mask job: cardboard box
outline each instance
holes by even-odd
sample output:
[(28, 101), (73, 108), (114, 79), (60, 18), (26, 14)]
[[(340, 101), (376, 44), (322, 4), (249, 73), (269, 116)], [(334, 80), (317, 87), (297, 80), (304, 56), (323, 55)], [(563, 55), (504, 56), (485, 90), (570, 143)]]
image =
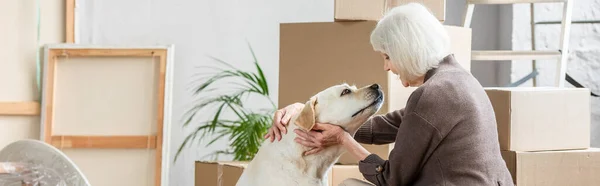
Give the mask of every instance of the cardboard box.
[[(413, 87), (407, 88), (403, 87), (397, 76), (383, 70), (383, 60), (379, 53), (374, 51), (369, 40), (370, 34), (377, 21), (362, 21), (360, 22), (331, 22), (309, 23), (289, 23), (281, 24), (280, 35), (279, 97), (278, 102), (280, 108), (296, 102), (304, 103), (309, 98), (318, 92), (333, 85), (343, 83), (354, 84), (358, 86), (364, 86), (376, 83), (380, 85), (385, 94), (384, 103), (378, 114), (384, 114), (404, 107), (409, 96), (417, 88)], [(471, 53), (471, 29), (453, 26), (445, 26), (451, 38), (451, 51), (459, 62), (465, 69), (470, 71)], [(353, 159), (349, 154), (345, 154), (340, 159), (342, 164), (355, 164), (359, 162)], [(380, 147), (367, 148), (371, 152), (376, 151), (383, 152), (375, 149), (389, 149), (388, 145)], [(388, 153), (377, 153), (383, 158), (387, 159)]]
[(206, 185), (215, 186), (219, 185), (218, 181), (219, 169), (220, 164), (217, 162), (196, 162), (195, 165), (195, 186), (199, 186)]
[(196, 161), (195, 164), (195, 186), (235, 186), (245, 167), (247, 166), (248, 162), (228, 162), (224, 161), (222, 162), (200, 161)]
[(385, 12), (386, 6), (386, 0), (334, 0), (334, 20), (339, 21), (345, 21), (368, 20), (377, 20), (381, 19)]
[(522, 87), (516, 88), (485, 88), (488, 95), (494, 108), (497, 123), (499, 139), (501, 150), (518, 151), (566, 150), (569, 149), (584, 149), (590, 147), (590, 93), (588, 89), (580, 88)]
[[(303, 103), (316, 93), (328, 87), (345, 82), (359, 86), (365, 86), (374, 83), (379, 83), (386, 94), (385, 102), (380, 113), (386, 113), (392, 110), (396, 110), (404, 107), (406, 100), (414, 88), (404, 88), (397, 76), (383, 70), (383, 60), (379, 53), (373, 50), (369, 40), (370, 34), (376, 25), (376, 21), (362, 21), (360, 22), (329, 22), (307, 23), (285, 23), (280, 25), (280, 55), (279, 78), (279, 96), (278, 103), (280, 108), (296, 102)], [(451, 37), (451, 51), (463, 68), (470, 71), (471, 65), (471, 29), (453, 26), (444, 26)], [(402, 95), (389, 93), (407, 93)], [(390, 106), (390, 102), (395, 103)]]
[(346, 21), (369, 20), (380, 20), (389, 8), (414, 2), (422, 4), (429, 9), (432, 14), (439, 20), (444, 23), (445, 19), (446, 0), (334, 0), (335, 5), (334, 14), (334, 19), (337, 21)]
[(345, 180), (349, 178), (354, 178), (369, 182), (364, 178), (357, 165), (334, 165), (331, 172), (332, 172), (330, 180), (330, 186), (337, 186)]
[(410, 3), (420, 3), (424, 5), (436, 18), (442, 22), (446, 21), (445, 20), (446, 10), (446, 0), (391, 0), (391, 6), (389, 7), (394, 7)]
[[(248, 162), (221, 162), (201, 161), (197, 161), (195, 164), (195, 186), (234, 186), (246, 167)], [(338, 186), (343, 180), (350, 178), (355, 178), (365, 180), (363, 176), (360, 172), (357, 165), (334, 165), (327, 173), (328, 185)]]
[(595, 149), (560, 151), (523, 152), (507, 151), (503, 151), (502, 155), (512, 176), (513, 180), (517, 186), (541, 185), (548, 186), (561, 186), (572, 185), (583, 186), (600, 185), (600, 154), (600, 149)]
[(219, 180), (221, 182), (221, 186), (234, 186), (236, 185), (238, 180), (242, 174), (247, 165), (248, 164), (223, 164), (222, 167), (222, 174)]

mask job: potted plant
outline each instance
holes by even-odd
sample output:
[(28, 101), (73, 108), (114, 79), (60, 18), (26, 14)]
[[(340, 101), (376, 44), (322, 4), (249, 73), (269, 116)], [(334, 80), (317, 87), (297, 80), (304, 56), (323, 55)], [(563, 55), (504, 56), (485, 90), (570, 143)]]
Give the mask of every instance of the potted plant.
[[(221, 154), (232, 154), (234, 161), (250, 161), (258, 151), (261, 144), (264, 140), (263, 137), (272, 123), (272, 116), (276, 108), (274, 103), (269, 96), (269, 88), (261, 67), (256, 58), (251, 46), (248, 46), (253, 57), (255, 68), (255, 72), (246, 71), (239, 69), (228, 63), (213, 57), (210, 58), (225, 67), (207, 67), (217, 71), (209, 75), (196, 81), (201, 83), (193, 88), (193, 95), (199, 99), (194, 104), (184, 115), (185, 120), (183, 126), (188, 127), (195, 126), (194, 131), (186, 136), (185, 140), (179, 147), (175, 157), (175, 162), (185, 146), (190, 146), (191, 142), (209, 140), (206, 146), (210, 146), (216, 141), (226, 136), (229, 137), (230, 144), (227, 148), (212, 153), (216, 159)], [(265, 104), (270, 107), (265, 109), (253, 110), (244, 106), (243, 102), (249, 96), (257, 96), (266, 98)], [(212, 96), (208, 97), (204, 95), (212, 93), (217, 89), (212, 87), (217, 83), (231, 85), (234, 90)], [(199, 122), (193, 122), (198, 113), (211, 113), (210, 120)], [(234, 119), (224, 119), (223, 113), (230, 112), (235, 115)], [(210, 136), (216, 136), (211, 139), (204, 139)]]

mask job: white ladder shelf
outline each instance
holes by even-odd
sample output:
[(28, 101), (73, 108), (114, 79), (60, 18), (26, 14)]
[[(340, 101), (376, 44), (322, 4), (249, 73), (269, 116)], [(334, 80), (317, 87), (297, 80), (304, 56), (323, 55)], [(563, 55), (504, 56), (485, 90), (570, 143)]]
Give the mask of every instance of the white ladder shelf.
[[(474, 9), (476, 4), (510, 4), (531, 3), (532, 44), (532, 50), (528, 51), (493, 50), (489, 51), (472, 51), (472, 60), (490, 61), (497, 60), (530, 60), (553, 59), (557, 59), (557, 75), (555, 79), (555, 87), (564, 87), (567, 67), (568, 52), (572, 10), (572, 6), (573, 0), (466, 0), (466, 9), (463, 18), (463, 27), (470, 27)], [(541, 51), (535, 50), (535, 40), (534, 33), (535, 25), (533, 17), (533, 3), (563, 3), (563, 11), (559, 49), (550, 51)], [(535, 72), (535, 60), (532, 65)]]

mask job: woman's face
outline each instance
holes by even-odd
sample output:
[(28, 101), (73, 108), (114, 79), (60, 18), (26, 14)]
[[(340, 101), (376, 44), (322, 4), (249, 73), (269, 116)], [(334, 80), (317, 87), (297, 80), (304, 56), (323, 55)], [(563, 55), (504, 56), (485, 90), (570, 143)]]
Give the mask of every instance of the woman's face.
[(424, 75), (423, 77), (419, 77), (415, 80), (413, 81), (409, 81), (402, 78), (403, 77), (399, 75), (399, 70), (393, 66), (389, 57), (386, 53), (381, 53), (381, 54), (384, 59), (384, 70), (386, 71), (390, 71), (396, 75), (397, 75), (401, 78), (399, 78), (402, 83), (404, 87), (409, 87), (409, 86), (413, 87), (417, 87), (423, 84), (424, 79)]
[[(393, 66), (389, 57), (386, 53), (381, 53), (382, 56), (384, 60), (384, 70), (386, 71), (390, 71), (394, 74), (399, 76), (398, 69), (395, 68), (394, 65)], [(400, 79), (404, 87), (408, 87), (409, 85), (409, 83), (401, 78)]]
[(382, 56), (384, 60), (384, 70), (386, 71), (390, 71), (395, 74), (398, 75), (398, 71), (391, 63), (390, 59), (388, 55), (384, 53), (381, 53)]

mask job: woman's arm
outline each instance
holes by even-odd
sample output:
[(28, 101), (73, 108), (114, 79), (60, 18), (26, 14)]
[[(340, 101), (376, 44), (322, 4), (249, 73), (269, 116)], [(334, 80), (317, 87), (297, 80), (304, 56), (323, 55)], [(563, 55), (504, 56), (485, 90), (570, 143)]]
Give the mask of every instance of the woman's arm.
[(368, 150), (367, 150), (355, 140), (354, 139), (349, 133), (345, 133), (344, 138), (343, 138), (341, 143), (344, 148), (348, 151), (348, 153), (352, 154), (353, 156), (361, 161), (371, 154)]
[[(300, 144), (304, 146), (312, 148), (312, 149), (304, 153), (304, 155), (309, 155), (314, 154), (319, 152), (323, 149), (329, 146), (336, 145), (342, 145), (348, 152), (352, 154), (360, 160), (362, 160), (366, 157), (371, 153), (368, 151), (353, 138), (352, 135), (345, 131), (340, 127), (336, 125), (316, 123), (312, 131), (308, 131), (308, 132), (297, 128), (294, 132), (297, 134), (295, 141)], [(318, 132), (314, 130), (320, 130)]]
[(378, 185), (404, 185), (413, 181), (418, 176), (420, 169), (423, 164), (431, 155), (433, 151), (441, 141), (441, 136), (438, 130), (426, 120), (416, 113), (413, 112), (408, 114), (404, 117), (406, 124), (400, 126), (397, 141), (387, 160), (375, 154), (370, 154), (359, 162), (359, 170), (367, 180)]
[(377, 145), (393, 143), (395, 141), (398, 130), (404, 116), (405, 110), (401, 109), (386, 114), (372, 117), (363, 124), (358, 130), (354, 136), (354, 139), (360, 143), (367, 144), (375, 144)]

